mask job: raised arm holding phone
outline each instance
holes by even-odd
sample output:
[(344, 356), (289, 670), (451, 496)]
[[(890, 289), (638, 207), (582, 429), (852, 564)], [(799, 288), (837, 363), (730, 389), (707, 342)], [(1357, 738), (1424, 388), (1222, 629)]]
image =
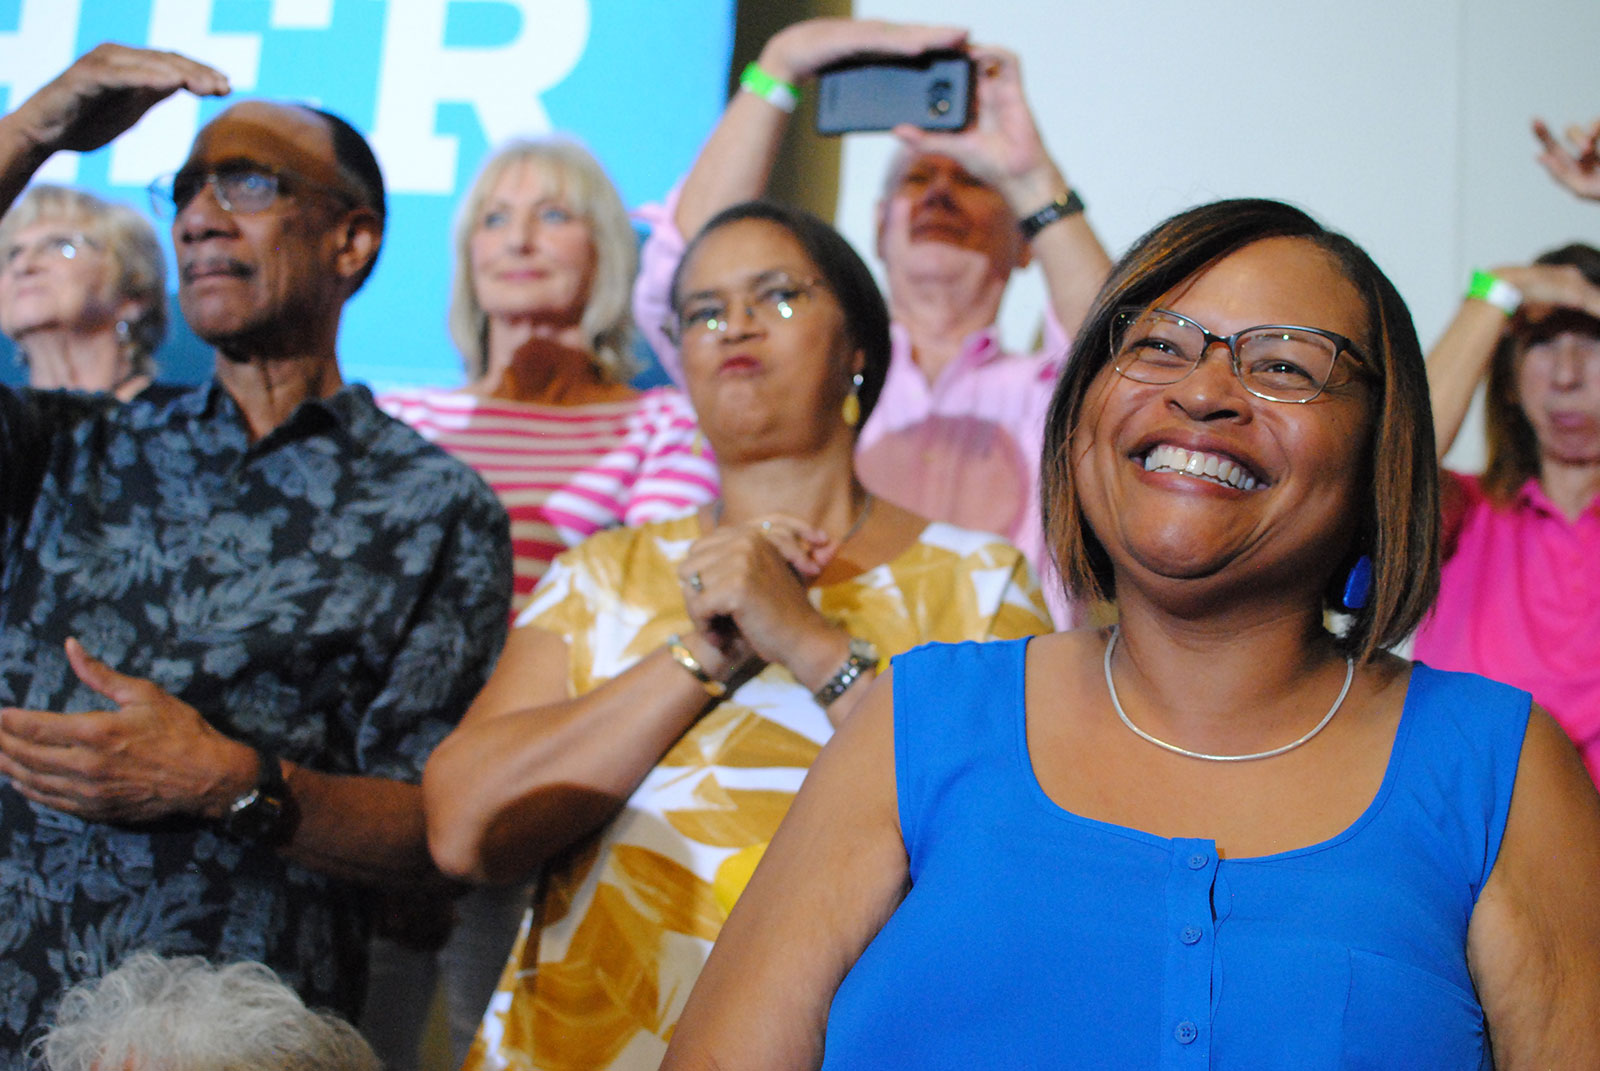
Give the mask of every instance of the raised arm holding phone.
[[(819, 18), (793, 25), (773, 36), (750, 69), (674, 200), (648, 216), (655, 229), (645, 248), (635, 314), (671, 374), (679, 376), (676, 350), (657, 326), (667, 322), (666, 283), (682, 252), (684, 238), (722, 207), (764, 194), (798, 88), (811, 82), (820, 70), (856, 58), (962, 51), (973, 59), (972, 120), (960, 132), (926, 131), (904, 124), (893, 130), (904, 146), (889, 173), (878, 209), (877, 251), (886, 269), (888, 303), (894, 323), (894, 353), (882, 404), (864, 427), (857, 449), (861, 476), (875, 493), (929, 516), (1005, 534), (1041, 568), (1047, 567), (1036, 493), (1043, 412), (1070, 339), (1105, 277), (1110, 262), (1082, 211), (1082, 201), (1046, 150), (1024, 95), (1017, 58), (1003, 49), (968, 44), (964, 29)], [(1050, 295), (1042, 354), (1007, 353), (994, 326), (1011, 272), (1038, 260)], [(1059, 621), (1072, 613), (1062, 601), (1053, 607)]]

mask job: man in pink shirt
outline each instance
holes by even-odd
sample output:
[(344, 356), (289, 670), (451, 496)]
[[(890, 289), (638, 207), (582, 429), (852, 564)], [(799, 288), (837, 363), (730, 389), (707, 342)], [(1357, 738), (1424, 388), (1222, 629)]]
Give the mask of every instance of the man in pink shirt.
[[(1069, 341), (1109, 271), (1110, 261), (1082, 213), (1082, 204), (1045, 150), (1023, 93), (1016, 57), (1000, 49), (971, 46), (976, 75), (976, 120), (959, 134), (935, 134), (903, 127), (895, 131), (905, 145), (888, 177), (880, 207), (877, 247), (885, 266), (895, 348), (882, 395), (857, 443), (858, 473), (871, 491), (925, 516), (1006, 535), (1041, 570), (1058, 624), (1070, 625), (1075, 615), (1058, 588), (1041, 527), (1037, 486), (1044, 414)], [(932, 49), (967, 48), (964, 30), (821, 18), (789, 26), (768, 41), (677, 194), (640, 215), (652, 225), (635, 294), (635, 315), (671, 376), (679, 377), (676, 351), (664, 334), (671, 276), (688, 237), (721, 208), (762, 195), (793, 104), (793, 87), (831, 62), (865, 53), (917, 55)], [(1012, 270), (1039, 261), (1050, 295), (1044, 350), (1035, 356), (1005, 352), (994, 324)]]

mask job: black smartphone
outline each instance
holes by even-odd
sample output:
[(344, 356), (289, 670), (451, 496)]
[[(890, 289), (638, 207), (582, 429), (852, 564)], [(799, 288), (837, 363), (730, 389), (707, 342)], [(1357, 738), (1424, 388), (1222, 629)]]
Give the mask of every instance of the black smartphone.
[(968, 123), (973, 85), (973, 60), (963, 52), (939, 51), (911, 57), (858, 56), (821, 70), (817, 82), (816, 128), (820, 134), (835, 135), (856, 131), (885, 131), (905, 122), (929, 130), (959, 130)]

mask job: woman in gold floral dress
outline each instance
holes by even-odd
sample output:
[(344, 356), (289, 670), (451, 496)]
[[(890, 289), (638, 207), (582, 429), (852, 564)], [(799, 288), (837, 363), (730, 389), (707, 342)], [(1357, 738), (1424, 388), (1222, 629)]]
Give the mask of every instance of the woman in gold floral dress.
[(681, 519), (604, 532), (558, 558), (520, 618), (493, 677), (461, 725), (435, 752), (425, 776), (430, 845), (445, 871), (479, 881), (507, 881), (542, 873), (542, 882), (467, 1063), (467, 1068), (655, 1069), (715, 936), (818, 751), (857, 701), (880, 660), (924, 642), (1016, 637), (1048, 630), (1048, 615), (1024, 557), (1000, 538), (925, 520), (866, 494), (852, 471), (854, 436), (881, 388), (889, 352), (887, 312), (867, 268), (831, 227), (792, 209), (757, 202), (729, 209), (708, 223), (684, 256), (672, 291), (689, 391), (720, 468), (723, 498)]

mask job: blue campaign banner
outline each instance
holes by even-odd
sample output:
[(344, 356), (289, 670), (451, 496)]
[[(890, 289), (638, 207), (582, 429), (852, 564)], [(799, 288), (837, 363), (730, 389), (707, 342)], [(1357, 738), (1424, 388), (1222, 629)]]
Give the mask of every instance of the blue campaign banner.
[[(687, 168), (724, 105), (733, 33), (733, 0), (0, 0), (0, 105), (6, 112), (92, 47), (106, 40), (179, 51), (227, 72), (237, 99), (256, 96), (301, 101), (338, 113), (369, 135), (389, 183), (390, 215), (383, 255), (371, 279), (346, 310), (339, 342), (345, 376), (380, 387), (457, 384), (463, 375), (445, 329), (455, 206), (489, 150), (513, 136), (563, 132), (583, 142), (600, 158), (630, 206), (660, 198)], [(76, 184), (150, 212), (143, 190), (151, 179), (180, 165), (198, 128), (229, 103), (180, 95), (163, 102), (118, 142), (93, 154), (57, 154), (37, 179)], [(174, 302), (175, 339), (159, 356), (170, 379), (203, 377), (211, 359), (201, 343), (185, 332)], [(15, 364), (6, 356), (0, 376), (17, 381)]]

